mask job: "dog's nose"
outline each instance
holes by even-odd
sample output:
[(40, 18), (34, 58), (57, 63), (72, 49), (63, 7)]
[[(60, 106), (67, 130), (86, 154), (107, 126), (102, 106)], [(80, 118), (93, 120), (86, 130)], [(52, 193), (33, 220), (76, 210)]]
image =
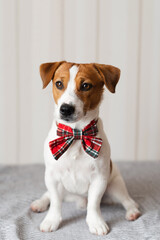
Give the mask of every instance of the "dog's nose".
[(60, 111), (61, 115), (66, 117), (72, 115), (74, 113), (75, 109), (76, 108), (72, 105), (66, 104), (62, 104), (60, 108)]

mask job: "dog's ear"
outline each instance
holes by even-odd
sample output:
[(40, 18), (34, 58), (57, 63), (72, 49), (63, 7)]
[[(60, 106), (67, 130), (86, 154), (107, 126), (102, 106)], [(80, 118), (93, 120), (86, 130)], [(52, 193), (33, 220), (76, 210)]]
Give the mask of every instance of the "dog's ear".
[(53, 78), (55, 73), (55, 72), (61, 64), (65, 62), (66, 61), (60, 61), (62, 62), (57, 62), (45, 63), (40, 65), (40, 75), (42, 79), (43, 85), (43, 89), (46, 88), (46, 87)]
[(94, 64), (95, 67), (103, 79), (104, 82), (106, 86), (110, 92), (115, 93), (115, 88), (117, 84), (120, 77), (120, 69), (119, 69), (115, 67), (110, 65), (100, 64)]

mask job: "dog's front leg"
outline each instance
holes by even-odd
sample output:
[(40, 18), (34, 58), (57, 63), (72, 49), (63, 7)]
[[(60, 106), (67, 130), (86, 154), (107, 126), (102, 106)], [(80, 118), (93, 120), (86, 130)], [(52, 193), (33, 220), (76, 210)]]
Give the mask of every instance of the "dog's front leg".
[(61, 212), (62, 199), (62, 195), (61, 191), (58, 191), (58, 182), (50, 179), (49, 176), (46, 176), (45, 179), (46, 185), (48, 189), (50, 196), (50, 207), (48, 212), (46, 216), (42, 222), (40, 226), (40, 230), (44, 232), (49, 232), (57, 230), (61, 221), (62, 221)]
[(103, 218), (101, 214), (100, 205), (101, 199), (106, 189), (107, 183), (106, 179), (105, 179), (102, 177), (97, 177), (91, 184), (89, 188), (88, 195), (88, 199), (87, 214), (86, 221), (89, 227), (90, 232), (94, 234), (100, 235), (104, 235), (108, 233), (109, 229)]

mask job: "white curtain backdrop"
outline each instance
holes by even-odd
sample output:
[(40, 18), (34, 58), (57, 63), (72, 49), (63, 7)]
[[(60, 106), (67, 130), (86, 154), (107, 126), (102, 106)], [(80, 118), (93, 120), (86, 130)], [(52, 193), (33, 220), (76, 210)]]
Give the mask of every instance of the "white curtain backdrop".
[(106, 90), (101, 110), (101, 116), (104, 122), (105, 128), (111, 147), (113, 160), (128, 160), (132, 161), (149, 160), (160, 160), (160, 13), (160, 0), (154, 0), (40, 0), (0, 0), (0, 163), (7, 164), (15, 164), (43, 162), (43, 143), (51, 124), (54, 107), (51, 91), (51, 84), (43, 91), (39, 71), (39, 65), (44, 62), (64, 60), (76, 62), (96, 62), (114, 65), (121, 69), (121, 78), (117, 88), (116, 94), (111, 94)]

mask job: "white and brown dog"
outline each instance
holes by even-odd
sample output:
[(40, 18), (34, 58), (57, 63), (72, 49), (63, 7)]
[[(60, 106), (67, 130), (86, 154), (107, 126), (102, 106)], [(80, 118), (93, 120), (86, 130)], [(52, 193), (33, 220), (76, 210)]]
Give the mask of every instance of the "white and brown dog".
[[(63, 61), (61, 62), (47, 63), (40, 65), (40, 72), (43, 83), (43, 89), (47, 86), (52, 79), (53, 81), (53, 95), (55, 102), (55, 113), (53, 123), (45, 142), (44, 147), (44, 155), (46, 167), (45, 174), (45, 181), (48, 191), (42, 197), (31, 204), (31, 210), (41, 212), (46, 210), (50, 204), (49, 210), (39, 229), (44, 232), (55, 231), (59, 226), (62, 219), (61, 214), (61, 206), (63, 200), (76, 201), (79, 207), (83, 207), (87, 206), (87, 214), (86, 221), (89, 227), (90, 232), (94, 234), (101, 235), (107, 234), (109, 229), (101, 214), (100, 207), (101, 199), (105, 201), (109, 197), (112, 201), (121, 203), (126, 210), (126, 220), (135, 220), (140, 216), (140, 212), (136, 203), (129, 195), (121, 175), (116, 166), (110, 161), (110, 147), (104, 131), (102, 122), (99, 116), (99, 106), (103, 95), (104, 85), (114, 94), (115, 88), (120, 76), (120, 70), (114, 66), (99, 64), (77, 64)], [(61, 155), (58, 161), (55, 160), (48, 143), (58, 138), (57, 133), (57, 124), (66, 125), (75, 130), (81, 131), (94, 120), (98, 131), (95, 136), (102, 140), (102, 145), (97, 157), (87, 153), (82, 146), (83, 140), (81, 139), (73, 141), (66, 151)]]

